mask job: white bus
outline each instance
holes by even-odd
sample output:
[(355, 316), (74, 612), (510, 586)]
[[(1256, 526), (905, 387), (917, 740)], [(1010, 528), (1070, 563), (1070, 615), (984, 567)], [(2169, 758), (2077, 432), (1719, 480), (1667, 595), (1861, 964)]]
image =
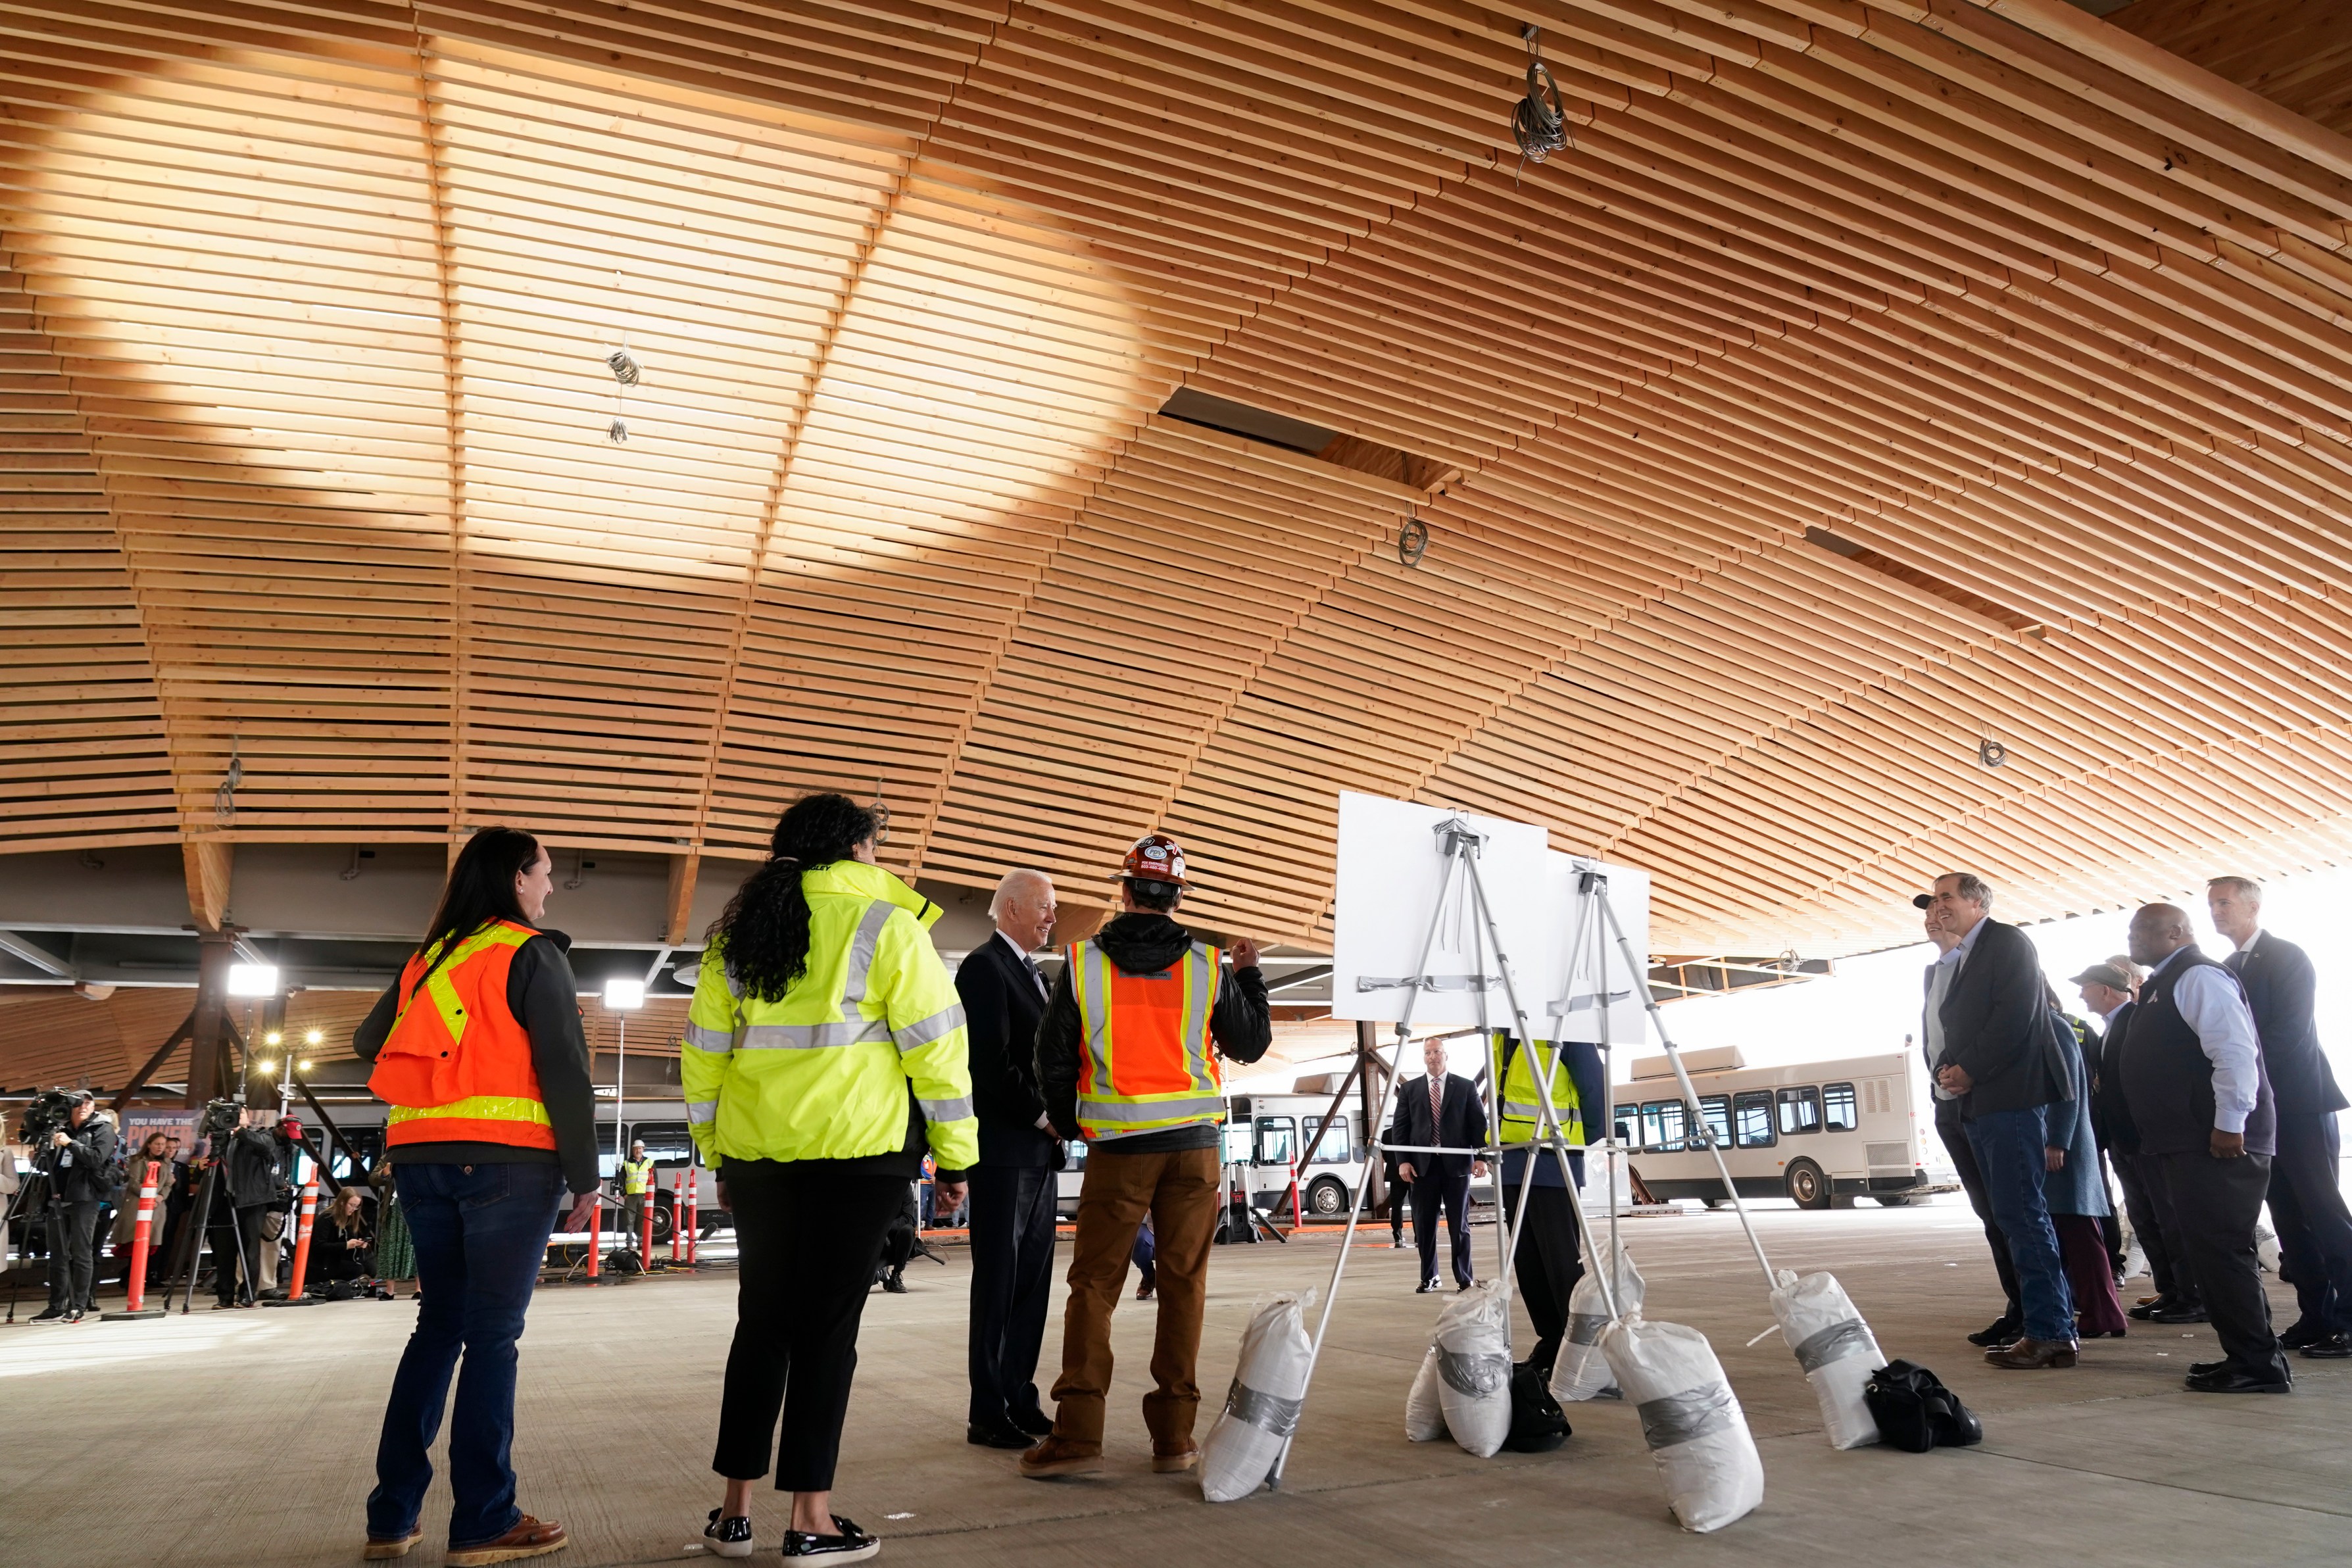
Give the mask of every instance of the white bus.
[[(1288, 1223), (1288, 1196), (1293, 1161), (1303, 1155), (1331, 1107), (1330, 1094), (1253, 1094), (1228, 1096), (1223, 1154), (1231, 1182), (1233, 1166), (1246, 1166), (1253, 1205)], [(1365, 1146), (1360, 1105), (1349, 1104), (1334, 1116), (1315, 1149), (1313, 1162), (1296, 1170), (1302, 1208), (1307, 1220), (1342, 1220), (1361, 1195), (1355, 1185)], [(1057, 1182), (1057, 1211), (1065, 1219), (1075, 1215), (1083, 1178), (1086, 1145), (1075, 1141), (1066, 1145), (1067, 1160)], [(1492, 1177), (1473, 1184), (1473, 1202), (1492, 1204)]]
[[(1713, 1133), (1741, 1198), (1788, 1197), (1806, 1210), (1849, 1206), (1864, 1195), (1886, 1206), (1900, 1206), (1958, 1185), (1936, 1132), (1923, 1066), (1906, 1052), (1767, 1068), (1747, 1068), (1736, 1047), (1682, 1053), (1699, 1101), (1697, 1115)], [(1696, 1199), (1713, 1207), (1728, 1201), (1714, 1163), (1664, 1056), (1634, 1060), (1632, 1081), (1612, 1089), (1613, 1120), (1633, 1170), (1658, 1200)]]

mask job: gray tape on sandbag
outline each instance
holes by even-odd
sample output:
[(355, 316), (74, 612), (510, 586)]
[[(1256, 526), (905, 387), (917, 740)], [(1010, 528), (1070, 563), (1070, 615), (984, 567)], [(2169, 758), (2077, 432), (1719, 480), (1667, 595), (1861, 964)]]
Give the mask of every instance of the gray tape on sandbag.
[(1249, 1388), (1235, 1378), (1230, 1387), (1224, 1408), (1241, 1421), (1276, 1436), (1288, 1437), (1295, 1430), (1303, 1409), (1303, 1399), (1286, 1399)]
[(1582, 1345), (1591, 1345), (1597, 1343), (1599, 1332), (1612, 1320), (1606, 1314), (1571, 1313), (1569, 1320), (1568, 1337), (1569, 1342)]
[(1637, 1407), (1647, 1446), (1655, 1451), (1731, 1428), (1738, 1421), (1735, 1399), (1727, 1383), (1717, 1384), (1642, 1403)]
[(1437, 1351), (1439, 1373), (1444, 1384), (1458, 1394), (1474, 1396), (1489, 1395), (1507, 1387), (1510, 1376), (1510, 1360), (1505, 1355), (1453, 1352), (1439, 1346)]
[(1873, 1353), (1874, 1346), (1871, 1333), (1865, 1322), (1857, 1317), (1832, 1324), (1818, 1331), (1794, 1347), (1794, 1354), (1803, 1371), (1809, 1373), (1834, 1362), (1860, 1354)]

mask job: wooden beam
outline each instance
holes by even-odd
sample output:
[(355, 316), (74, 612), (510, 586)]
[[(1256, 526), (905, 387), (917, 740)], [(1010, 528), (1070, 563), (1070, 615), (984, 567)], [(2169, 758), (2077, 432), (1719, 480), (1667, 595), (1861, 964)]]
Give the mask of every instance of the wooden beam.
[(207, 837), (183, 840), (184, 866), (191, 917), (199, 931), (208, 935), (219, 931), (229, 916), (234, 845), (224, 838)]

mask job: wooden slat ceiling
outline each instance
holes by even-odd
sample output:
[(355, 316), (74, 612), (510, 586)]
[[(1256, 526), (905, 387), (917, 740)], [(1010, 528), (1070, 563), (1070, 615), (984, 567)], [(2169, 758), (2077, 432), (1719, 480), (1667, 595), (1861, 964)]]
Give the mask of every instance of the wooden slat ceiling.
[[(1358, 788), (1535, 816), (1559, 844), (1652, 867), (1662, 952), (1848, 951), (1910, 935), (1909, 891), (1950, 864), (1984, 869), (2020, 917), (2106, 905), (2225, 868), (2270, 874), (2346, 851), (2352, 458), (2352, 142), (2053, 0), (1534, 0), (1517, 12), (1441, 0), (1040, 0), (1039, 4), (260, 0), (206, 6), (0, 4), (9, 560), (3, 844), (15, 851), (149, 841), (435, 840), (509, 820), (572, 844), (740, 865), (804, 789), (881, 790), (895, 810), (892, 863), (968, 884), (1034, 862), (1087, 896), (1135, 832), (1164, 825), (1193, 847), (1205, 923), (1312, 942), (1328, 921), (1335, 789)], [(1430, 489), (1158, 416), (1183, 386), (1414, 456)], [(1509, 137), (1528, 20), (1541, 24), (1574, 144), (1522, 168)], [(646, 369), (623, 407), (603, 356), (624, 342)], [(1408, 516), (1432, 532), (1418, 567), (1394, 549)]]
[(2338, 0), (2135, 0), (2109, 16), (2115, 24), (2182, 58), (2340, 132), (2352, 132), (2352, 9)]

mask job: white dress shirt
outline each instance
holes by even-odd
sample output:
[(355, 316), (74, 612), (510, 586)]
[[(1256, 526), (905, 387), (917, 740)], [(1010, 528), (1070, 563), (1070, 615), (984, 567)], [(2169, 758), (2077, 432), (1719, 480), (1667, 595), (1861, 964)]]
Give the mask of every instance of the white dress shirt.
[[(2173, 1004), (2198, 1038), (2202, 1051), (2211, 1064), (2216, 1131), (2241, 1135), (2258, 1099), (2261, 1047), (2251, 1011), (2234, 974), (2216, 965), (2195, 965), (2173, 981)], [(2151, 984), (2174, 965), (2184, 947), (2156, 965), (2147, 979)]]

